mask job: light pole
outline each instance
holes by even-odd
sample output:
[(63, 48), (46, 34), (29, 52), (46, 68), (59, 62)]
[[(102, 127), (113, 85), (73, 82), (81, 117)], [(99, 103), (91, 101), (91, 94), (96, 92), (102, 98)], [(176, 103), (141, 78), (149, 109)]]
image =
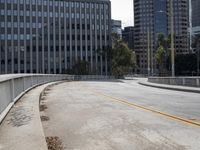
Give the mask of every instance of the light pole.
[(170, 23), (171, 37), (171, 63), (172, 67), (171, 65), (172, 69), (171, 67), (172, 71), (172, 77), (175, 77), (175, 58), (174, 54), (175, 56), (174, 41), (174, 20), (173, 5), (173, 0), (170, 0)]
[(150, 70), (151, 72), (150, 63), (150, 34), (149, 29), (148, 27), (147, 36), (148, 50), (148, 76), (150, 76)]
[[(198, 42), (197, 45), (197, 76), (199, 76), (200, 74), (200, 67), (199, 63), (200, 61), (200, 57), (199, 59), (200, 55), (199, 56), (200, 52), (200, 41), (196, 41)], [(199, 38), (199, 40), (200, 40), (200, 39)]]

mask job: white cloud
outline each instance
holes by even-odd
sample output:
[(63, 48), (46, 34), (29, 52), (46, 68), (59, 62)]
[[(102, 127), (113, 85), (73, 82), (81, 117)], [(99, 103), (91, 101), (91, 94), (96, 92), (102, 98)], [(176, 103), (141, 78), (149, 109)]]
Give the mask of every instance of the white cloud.
[(111, 0), (112, 12), (112, 19), (121, 20), (122, 20), (122, 23), (123, 27), (128, 26), (133, 26), (134, 19), (133, 16), (133, 0)]

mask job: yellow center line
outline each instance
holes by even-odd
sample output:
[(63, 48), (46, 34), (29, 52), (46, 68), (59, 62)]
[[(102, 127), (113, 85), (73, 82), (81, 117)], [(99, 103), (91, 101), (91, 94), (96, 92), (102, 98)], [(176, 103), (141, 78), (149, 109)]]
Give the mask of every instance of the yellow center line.
[(113, 101), (123, 104), (127, 105), (128, 106), (133, 108), (137, 108), (150, 112), (166, 117), (172, 120), (175, 120), (185, 124), (188, 124), (194, 126), (198, 128), (200, 128), (200, 122), (198, 122), (191, 120), (187, 119), (174, 115), (164, 112), (151, 108), (136, 104), (132, 102), (126, 101), (128, 100), (121, 99), (108, 95), (104, 94), (99, 92), (93, 91), (96, 95), (98, 95), (106, 97), (112, 100)]
[[(148, 107), (137, 104), (124, 99), (114, 97), (110, 95), (105, 94), (97, 91), (87, 87), (89, 86), (83, 83), (81, 83), (82, 84), (84, 85), (84, 89), (88, 89), (88, 90), (93, 92), (95, 94), (99, 96), (103, 96), (108, 98), (113, 101), (116, 102), (129, 106), (129, 107), (141, 109), (145, 111), (151, 112), (155, 114), (160, 115), (169, 119), (177, 121), (181, 123), (187, 124), (195, 127), (200, 128), (200, 122), (197, 122), (193, 120), (189, 119), (188, 119), (174, 115), (170, 114), (166, 112), (164, 112)], [(79, 83), (80, 84), (80, 81)]]

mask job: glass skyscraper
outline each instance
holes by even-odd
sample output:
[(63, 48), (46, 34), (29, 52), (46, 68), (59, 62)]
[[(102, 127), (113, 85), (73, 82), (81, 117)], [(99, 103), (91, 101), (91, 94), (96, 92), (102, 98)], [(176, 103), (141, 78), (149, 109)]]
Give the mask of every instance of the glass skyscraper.
[(111, 45), (111, 5), (109, 0), (0, 0), (0, 74), (9, 73), (64, 73), (67, 69), (71, 69), (77, 62), (83, 60), (89, 63), (91, 72), (94, 74), (106, 74), (109, 70), (108, 61), (106, 57), (97, 53), (97, 49), (104, 49)]
[(200, 1), (198, 0), (191, 0), (192, 8), (192, 27), (200, 27)]
[(195, 35), (200, 33), (200, 1), (198, 0), (189, 0), (190, 4), (190, 11), (189, 9), (190, 17), (190, 43), (192, 46), (193, 41), (195, 37)]
[(157, 34), (161, 33), (165, 35), (167, 35), (167, 13), (166, 15), (167, 11), (167, 0), (154, 0), (154, 16), (155, 14), (154, 25), (155, 33)]
[[(137, 72), (141, 74), (148, 74), (148, 44), (151, 52), (150, 56), (150, 60), (152, 72), (156, 72), (155, 52), (157, 48), (157, 39), (159, 32), (169, 37), (171, 33), (170, 32), (170, 9), (169, 5), (170, 0), (134, 0), (134, 25), (135, 23), (134, 32), (134, 49), (136, 53), (138, 67)], [(188, 19), (188, 0), (173, 0), (174, 14), (174, 28), (175, 48), (176, 54), (184, 54), (189, 52), (188, 28), (189, 24)], [(148, 37), (149, 34), (149, 39)]]

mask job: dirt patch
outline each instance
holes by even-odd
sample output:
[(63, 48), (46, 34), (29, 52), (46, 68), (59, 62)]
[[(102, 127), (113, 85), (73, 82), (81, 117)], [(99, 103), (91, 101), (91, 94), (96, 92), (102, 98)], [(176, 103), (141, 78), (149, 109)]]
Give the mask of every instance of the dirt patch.
[(41, 121), (49, 121), (50, 120), (49, 117), (45, 116), (41, 116)]
[(48, 90), (45, 90), (43, 95), (46, 96), (52, 92), (50, 90), (46, 91)]
[(48, 145), (48, 150), (63, 150), (64, 149), (62, 145), (62, 141), (58, 138), (60, 137), (55, 137), (57, 136), (53, 137), (46, 137), (47, 147)]
[(45, 101), (46, 99), (46, 97), (42, 96), (43, 97), (39, 100), (41, 101)]
[(50, 91), (52, 89), (48, 88), (46, 89), (44, 90), (46, 91)]
[(27, 124), (31, 121), (32, 117), (31, 110), (28, 108), (21, 106), (17, 106), (19, 107), (15, 107), (13, 108), (15, 109), (11, 110), (10, 115), (9, 115), (7, 120), (8, 124), (10, 124), (15, 127), (19, 127)]
[(48, 107), (45, 105), (40, 105), (40, 111), (43, 111), (47, 109)]

